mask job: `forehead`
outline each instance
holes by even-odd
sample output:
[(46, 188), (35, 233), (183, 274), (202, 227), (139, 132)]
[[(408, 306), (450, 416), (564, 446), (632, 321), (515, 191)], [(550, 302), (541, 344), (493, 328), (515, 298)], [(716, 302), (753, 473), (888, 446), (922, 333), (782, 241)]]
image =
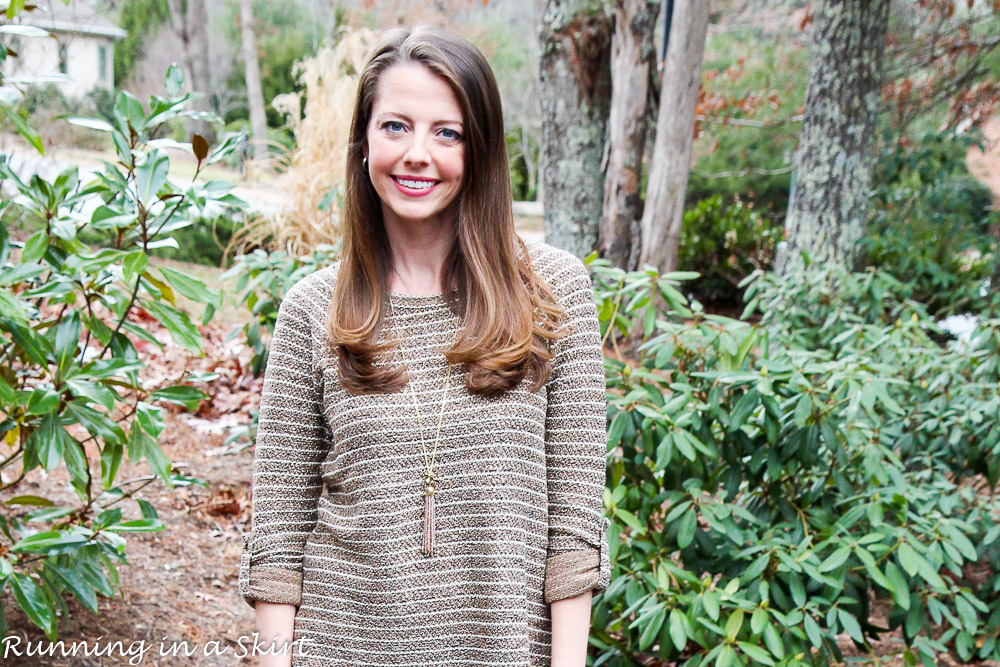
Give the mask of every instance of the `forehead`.
[(412, 118), (423, 118), (461, 120), (462, 114), (457, 98), (448, 83), (421, 64), (411, 63), (399, 63), (388, 68), (379, 77), (373, 102), (372, 117), (382, 113), (399, 113)]

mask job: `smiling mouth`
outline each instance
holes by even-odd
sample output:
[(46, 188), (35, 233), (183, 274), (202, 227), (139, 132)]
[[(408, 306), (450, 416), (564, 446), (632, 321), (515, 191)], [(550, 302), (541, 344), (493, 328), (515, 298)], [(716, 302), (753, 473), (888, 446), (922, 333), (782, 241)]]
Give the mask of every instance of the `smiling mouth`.
[(393, 175), (392, 178), (396, 183), (409, 189), (420, 190), (431, 188), (439, 182), (433, 179), (404, 177), (400, 177)]
[(435, 190), (440, 181), (430, 179), (399, 177), (391, 175), (393, 181), (397, 188), (401, 193), (410, 197), (421, 197), (426, 195)]

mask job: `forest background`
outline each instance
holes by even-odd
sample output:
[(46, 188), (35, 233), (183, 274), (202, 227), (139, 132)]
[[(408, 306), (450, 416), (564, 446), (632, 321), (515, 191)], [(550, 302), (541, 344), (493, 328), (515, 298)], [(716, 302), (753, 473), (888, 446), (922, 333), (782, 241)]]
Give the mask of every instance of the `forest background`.
[[(488, 56), (502, 90), (518, 231), (574, 251), (591, 266), (606, 349), (609, 407), (607, 508), (614, 573), (612, 585), (594, 600), (591, 664), (989, 664), (1000, 659), (1000, 305), (1000, 212), (1000, 3), (978, 0), (629, 2), (406, 2), (122, 0), (95, 5), (128, 32), (114, 49), (115, 89), (67, 100), (51, 82), (6, 77), (2, 99), (0, 323), (0, 569), (3, 634), (35, 639), (94, 640), (99, 636), (229, 645), (252, 630), (252, 615), (235, 590), (241, 537), (248, 529), (252, 447), (269, 337), (282, 296), (294, 281), (337, 257), (342, 156), (357, 71), (377, 31), (402, 22), (442, 24), (470, 38)], [(0, 34), (11, 60), (43, 7), (13, 2)], [(189, 664), (231, 664), (233, 657), (188, 657)], [(22, 664), (67, 664), (64, 658), (35, 658)]]

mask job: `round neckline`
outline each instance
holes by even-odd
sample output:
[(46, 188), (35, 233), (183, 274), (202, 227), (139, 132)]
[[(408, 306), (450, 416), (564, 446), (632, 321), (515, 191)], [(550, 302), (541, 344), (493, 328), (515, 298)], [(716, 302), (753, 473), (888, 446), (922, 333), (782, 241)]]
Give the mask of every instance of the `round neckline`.
[(390, 292), (389, 297), (391, 302), (402, 305), (415, 305), (432, 303), (444, 300), (445, 297), (458, 292), (458, 288), (446, 292), (424, 295), (411, 295), (407, 294)]

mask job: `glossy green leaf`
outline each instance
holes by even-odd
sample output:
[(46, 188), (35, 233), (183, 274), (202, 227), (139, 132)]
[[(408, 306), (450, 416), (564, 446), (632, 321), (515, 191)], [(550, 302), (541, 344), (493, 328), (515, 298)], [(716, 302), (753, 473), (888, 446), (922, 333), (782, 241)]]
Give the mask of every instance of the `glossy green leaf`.
[(741, 651), (757, 663), (773, 667), (776, 664), (766, 650), (750, 643), (741, 641), (737, 643)]
[(137, 197), (142, 204), (148, 207), (154, 200), (166, 181), (169, 170), (169, 159), (166, 154), (158, 150), (154, 150), (146, 155), (144, 162), (137, 167), (135, 184)]
[(639, 646), (640, 650), (646, 650), (655, 642), (666, 617), (666, 609), (662, 607), (656, 611), (643, 629), (639, 641)]
[(184, 313), (168, 304), (147, 299), (143, 299), (141, 305), (155, 318), (166, 327), (174, 341), (189, 351), (199, 355), (202, 354), (200, 333)]
[(911, 577), (917, 575), (920, 568), (920, 561), (923, 560), (908, 543), (904, 542), (900, 544), (898, 551), (898, 556), (902, 567)]
[(35, 625), (42, 629), (50, 640), (55, 640), (55, 611), (47, 594), (30, 576), (15, 572), (8, 579), (11, 585), (15, 600), (21, 609)]
[(93, 588), (86, 583), (73, 564), (67, 567), (63, 567), (50, 560), (45, 562), (45, 567), (51, 571), (57, 578), (61, 580), (64, 586), (72, 592), (75, 597), (91, 611), (95, 613), (98, 611), (96, 594)]
[(804, 628), (807, 636), (814, 647), (818, 648), (822, 648), (823, 640), (822, 632), (819, 626), (810, 614), (806, 614), (804, 617)]
[(221, 293), (217, 290), (208, 288), (205, 283), (166, 266), (157, 267), (166, 281), (180, 293), (187, 298), (200, 303), (212, 303), (221, 308)]
[(677, 543), (679, 548), (684, 549), (688, 547), (693, 541), (697, 525), (697, 516), (695, 510), (691, 509), (684, 513), (680, 519), (678, 524)]
[(783, 660), (785, 656), (785, 651), (782, 640), (774, 629), (773, 625), (769, 624), (764, 628), (763, 637), (766, 645), (769, 651), (779, 660)]
[[(14, 126), (20, 136), (39, 153), (45, 155), (44, 146), (40, 136), (16, 110), (6, 104), (0, 104), (0, 110), (4, 113)], [(19, 0), (23, 5), (23, 0)]]
[(685, 649), (687, 642), (687, 632), (682, 617), (682, 612), (676, 609), (670, 611), (669, 622), (669, 629), (671, 639), (675, 647), (679, 652)]
[(725, 626), (725, 634), (728, 640), (731, 642), (735, 640), (741, 630), (744, 619), (744, 612), (742, 609), (738, 609), (730, 615)]

